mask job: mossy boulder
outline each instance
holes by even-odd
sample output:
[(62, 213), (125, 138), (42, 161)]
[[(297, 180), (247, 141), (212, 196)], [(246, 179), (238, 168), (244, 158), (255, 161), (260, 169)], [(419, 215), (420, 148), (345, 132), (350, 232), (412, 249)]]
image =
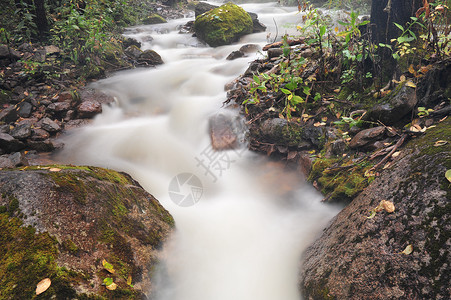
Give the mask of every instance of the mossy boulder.
[(240, 7), (230, 2), (219, 7), (206, 12), (197, 17), (194, 23), (194, 29), (197, 37), (213, 47), (230, 44), (239, 40), (240, 37), (253, 32), (253, 24), (252, 19), (246, 11)]
[[(53, 166), (49, 167), (30, 167), (19, 170), (0, 171), (0, 295), (6, 299), (92, 299), (143, 299), (152, 289), (150, 278), (161, 245), (172, 229), (174, 222), (170, 215), (155, 198), (140, 187), (138, 183), (126, 174), (100, 168), (65, 166)], [(50, 278), (52, 283), (49, 289), (39, 296), (35, 296), (36, 284), (44, 278)], [(117, 285), (116, 290), (108, 290), (103, 283), (105, 278), (111, 278)], [(103, 265), (103, 259), (113, 266), (114, 273)]]
[[(444, 173), (451, 168), (451, 144), (435, 144), (440, 140), (449, 140), (451, 133), (451, 122), (449, 118), (426, 131), (424, 136), (411, 140), (394, 160), (392, 166), (384, 170), (375, 180), (332, 220), (319, 239), (307, 249), (303, 256), (302, 261), (300, 289), (305, 299), (364, 299), (371, 295), (371, 299), (450, 299), (449, 288), (450, 279), (449, 264), (451, 260), (450, 248), (451, 238), (451, 185)], [(391, 213), (384, 211), (377, 212), (373, 218), (368, 218), (371, 210), (377, 207), (383, 199), (394, 203), (395, 211)], [(408, 251), (411, 246), (413, 251)]]
[(154, 13), (150, 15), (147, 18), (143, 19), (142, 23), (148, 25), (152, 24), (156, 24), (167, 23), (166, 19), (160, 15)]

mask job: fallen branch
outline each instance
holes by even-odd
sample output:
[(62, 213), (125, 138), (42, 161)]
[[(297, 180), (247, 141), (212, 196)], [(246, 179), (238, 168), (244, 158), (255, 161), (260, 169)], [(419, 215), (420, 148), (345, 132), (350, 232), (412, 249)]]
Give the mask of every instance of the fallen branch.
[(392, 150), (377, 164), (370, 169), (370, 171), (374, 171), (387, 161), (393, 154), (404, 142), (408, 135), (406, 134), (404, 134), (397, 142), (394, 146)]
[[(263, 51), (266, 51), (271, 48), (279, 48), (283, 46), (284, 41), (281, 41), (273, 43), (267, 45), (263, 47)], [(305, 39), (306, 38), (298, 38), (300, 39), (291, 40), (287, 40), (287, 44), (290, 46), (299, 45), (304, 43)]]

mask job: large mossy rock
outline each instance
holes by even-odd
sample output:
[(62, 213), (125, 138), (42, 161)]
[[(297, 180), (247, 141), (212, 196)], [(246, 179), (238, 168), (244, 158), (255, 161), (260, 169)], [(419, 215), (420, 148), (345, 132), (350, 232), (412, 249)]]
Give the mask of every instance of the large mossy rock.
[[(0, 292), (1, 299), (76, 299), (145, 299), (152, 288), (150, 277), (157, 260), (157, 255), (160, 247), (174, 225), (173, 219), (154, 197), (141, 188), (138, 183), (126, 174), (100, 168), (64, 166), (54, 166), (53, 168), (29, 167), (25, 170), (6, 170), (0, 172)], [(39, 296), (35, 296), (36, 284), (44, 278), (50, 278), (52, 283), (49, 289)], [(111, 278), (118, 287), (114, 290), (109, 290), (103, 283), (105, 278)], [(103, 264), (104, 260), (111, 265)]]
[[(424, 136), (411, 140), (401, 151), (393, 166), (385, 170), (356, 198), (334, 218), (317, 241), (303, 253), (300, 288), (306, 299), (450, 299), (450, 291), (451, 207), (451, 185), (444, 173), (451, 168), (451, 144), (435, 143), (440, 140), (449, 140), (451, 135), (451, 123), (449, 119), (428, 130)], [(378, 206), (381, 200), (387, 200), (394, 203), (395, 211), (391, 213), (380, 211), (372, 218), (368, 218), (370, 210)], [(411, 244), (413, 252), (408, 251)]]
[(253, 23), (252, 19), (248, 13), (240, 7), (230, 2), (219, 7), (206, 12), (196, 18), (194, 25), (195, 32), (198, 38), (204, 41), (208, 44), (213, 47), (230, 44), (237, 41), (242, 36), (253, 32)]

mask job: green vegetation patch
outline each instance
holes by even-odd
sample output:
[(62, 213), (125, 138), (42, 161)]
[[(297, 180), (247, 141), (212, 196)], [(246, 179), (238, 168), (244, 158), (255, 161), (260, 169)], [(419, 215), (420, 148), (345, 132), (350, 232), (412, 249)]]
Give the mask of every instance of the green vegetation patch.
[(204, 13), (196, 18), (194, 25), (196, 33), (199, 37), (213, 47), (229, 44), (237, 40), (242, 36), (246, 34), (252, 33), (253, 27), (252, 19), (249, 14), (240, 7), (230, 2), (217, 8)]
[[(56, 263), (56, 258), (58, 254), (57, 244), (56, 240), (47, 233), (36, 233), (36, 230), (30, 226), (26, 227), (22, 227), (22, 221), (16, 217), (11, 218), (5, 213), (0, 213), (0, 295), (6, 299), (49, 299), (53, 295), (58, 295), (59, 299), (70, 299), (76, 296), (75, 291), (70, 287), (70, 282), (77, 280), (77, 274), (66, 269), (58, 267)], [(45, 278), (50, 278), (52, 281), (50, 288), (42, 294), (36, 297), (35, 292), (37, 283)]]

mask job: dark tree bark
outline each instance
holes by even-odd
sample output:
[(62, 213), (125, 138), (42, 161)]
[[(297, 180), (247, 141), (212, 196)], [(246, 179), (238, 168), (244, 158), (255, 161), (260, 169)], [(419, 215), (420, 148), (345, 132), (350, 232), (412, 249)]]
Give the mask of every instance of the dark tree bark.
[(44, 4), (44, 0), (34, 0), (35, 8), (35, 22), (41, 39), (44, 38), (48, 31), (48, 25), (45, 7)]
[(371, 20), (372, 38), (373, 42), (389, 44), (391, 39), (398, 37), (401, 33), (399, 29), (394, 24), (394, 22), (403, 26), (410, 21), (410, 17), (415, 15), (415, 13), (422, 5), (422, 0), (373, 0), (371, 8)]

